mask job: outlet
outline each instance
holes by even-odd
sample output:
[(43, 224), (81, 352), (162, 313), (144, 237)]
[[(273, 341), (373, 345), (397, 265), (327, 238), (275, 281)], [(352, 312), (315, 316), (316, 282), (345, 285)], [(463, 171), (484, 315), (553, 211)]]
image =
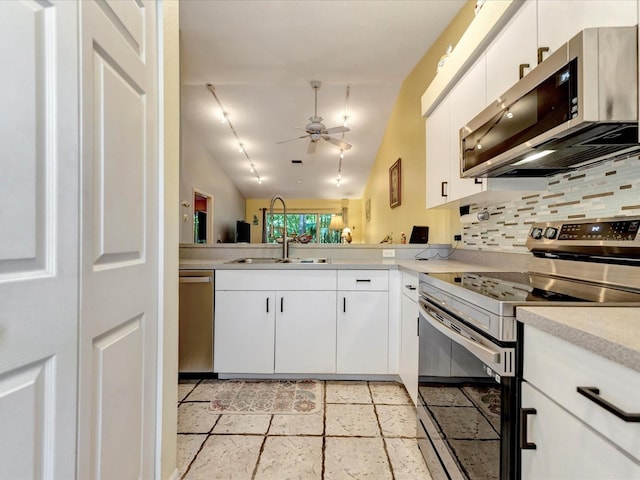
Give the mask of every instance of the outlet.
[(393, 249), (383, 249), (382, 252), (382, 256), (386, 258), (390, 258), (395, 257), (395, 250)]
[(454, 236), (454, 241), (461, 241), (462, 239), (462, 238), (461, 234), (457, 234), (455, 235)]

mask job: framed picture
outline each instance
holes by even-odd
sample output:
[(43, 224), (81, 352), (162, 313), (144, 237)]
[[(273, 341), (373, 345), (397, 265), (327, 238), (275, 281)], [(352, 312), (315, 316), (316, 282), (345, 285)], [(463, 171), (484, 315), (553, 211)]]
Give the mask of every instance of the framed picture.
[(390, 205), (391, 209), (401, 205), (401, 160), (399, 157), (398, 160), (390, 167), (389, 172), (389, 185)]
[(372, 199), (368, 198), (365, 204), (365, 212), (366, 220), (368, 223), (371, 219), (371, 200)]

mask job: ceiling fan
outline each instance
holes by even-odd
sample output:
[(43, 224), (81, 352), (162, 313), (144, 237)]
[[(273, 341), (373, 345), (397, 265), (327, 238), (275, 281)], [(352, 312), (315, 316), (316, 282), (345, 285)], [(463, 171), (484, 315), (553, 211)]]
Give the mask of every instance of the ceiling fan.
[(318, 140), (322, 139), (337, 146), (343, 150), (347, 150), (351, 148), (351, 144), (339, 139), (328, 136), (331, 134), (349, 132), (349, 128), (345, 126), (339, 126), (327, 129), (322, 122), (323, 118), (318, 116), (317, 111), (317, 98), (318, 90), (321, 86), (321, 82), (316, 80), (310, 82), (315, 94), (315, 100), (314, 115), (309, 118), (310, 123), (306, 125), (304, 129), (307, 134), (292, 139), (276, 142), (280, 144), (304, 138), (310, 138), (310, 142), (307, 151), (308, 155), (315, 152)]

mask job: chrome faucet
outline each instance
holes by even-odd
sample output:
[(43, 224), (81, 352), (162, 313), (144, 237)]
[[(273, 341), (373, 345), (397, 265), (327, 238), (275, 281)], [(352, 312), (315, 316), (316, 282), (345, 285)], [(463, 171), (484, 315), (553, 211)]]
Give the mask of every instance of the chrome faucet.
[(288, 259), (288, 251), (287, 228), (287, 208), (284, 200), (282, 196), (276, 195), (271, 199), (270, 204), (270, 214), (272, 218), (272, 223), (271, 227), (273, 230), (273, 210), (274, 204), (276, 200), (280, 200), (283, 206), (284, 212), (284, 217), (283, 240), (283, 250), (282, 257), (284, 260)]

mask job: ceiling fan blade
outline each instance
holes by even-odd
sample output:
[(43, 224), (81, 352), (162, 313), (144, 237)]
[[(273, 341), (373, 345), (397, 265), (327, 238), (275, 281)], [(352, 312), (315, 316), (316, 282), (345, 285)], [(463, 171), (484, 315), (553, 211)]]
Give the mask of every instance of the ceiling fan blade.
[(317, 145), (317, 141), (313, 141), (313, 140), (309, 142), (309, 143), (307, 151), (307, 154), (311, 154), (315, 153)]
[(322, 132), (326, 134), (345, 133), (350, 131), (349, 127), (343, 126), (338, 126), (332, 128), (326, 129)]
[(276, 144), (281, 144), (296, 140), (306, 138), (310, 136), (311, 135), (305, 135), (301, 136), (286, 140), (276, 142)]
[(324, 134), (322, 138), (331, 143), (339, 147), (343, 150), (347, 150), (351, 148), (353, 146), (352, 145), (348, 143), (341, 140), (330, 137)]

